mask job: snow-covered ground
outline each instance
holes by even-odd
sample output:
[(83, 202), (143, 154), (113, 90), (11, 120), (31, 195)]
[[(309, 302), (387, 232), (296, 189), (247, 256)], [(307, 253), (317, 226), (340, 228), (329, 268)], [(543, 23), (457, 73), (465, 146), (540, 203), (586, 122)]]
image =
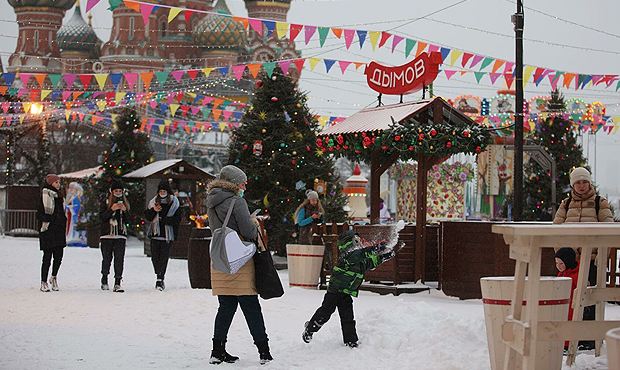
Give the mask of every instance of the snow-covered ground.
[[(161, 292), (154, 290), (155, 278), (150, 260), (143, 255), (140, 243), (131, 239), (125, 261), (124, 285), (126, 292), (122, 294), (99, 290), (101, 254), (98, 249), (67, 248), (59, 276), (60, 292), (43, 293), (39, 291), (40, 253), (37, 239), (0, 237), (0, 369), (207, 369), (217, 300), (209, 290), (192, 290), (189, 285), (186, 260), (170, 260), (166, 279), (167, 291)], [(358, 349), (343, 347), (337, 313), (309, 344), (303, 343), (300, 337), (303, 325), (321, 303), (324, 292), (286, 287), (285, 297), (267, 301), (261, 300), (274, 361), (266, 366), (259, 366), (257, 352), (239, 309), (229, 335), (227, 350), (242, 359), (236, 364), (222, 364), (221, 368), (323, 369), (490, 369), (482, 305), (480, 300), (460, 301), (436, 291), (396, 297), (364, 292), (354, 302), (360, 345)], [(575, 369), (606, 369), (606, 358), (580, 353)], [(607, 317), (620, 319), (620, 306), (607, 305)], [(287, 271), (280, 271), (282, 282), (288, 286)]]

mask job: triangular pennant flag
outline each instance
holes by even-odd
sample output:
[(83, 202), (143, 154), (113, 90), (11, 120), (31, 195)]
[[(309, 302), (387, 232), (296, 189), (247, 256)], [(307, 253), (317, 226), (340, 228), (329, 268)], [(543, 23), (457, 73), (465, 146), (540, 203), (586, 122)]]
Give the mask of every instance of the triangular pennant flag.
[(99, 111), (104, 111), (106, 107), (106, 101), (104, 100), (97, 100), (96, 103), (97, 106)]
[(59, 74), (48, 74), (48, 77), (51, 83), (53, 88), (56, 88), (61, 80), (62, 76)]
[(198, 115), (196, 114), (200, 111), (201, 107), (197, 106), (191, 106), (191, 111), (192, 115)]
[(33, 89), (31, 90), (30, 91), (30, 101), (40, 101), (40, 93), (41, 93), (39, 89)]
[(355, 30), (348, 29), (344, 29), (344, 33), (345, 43), (346, 49), (349, 49), (351, 45), (355, 34)]
[(93, 75), (91, 74), (80, 74), (79, 77), (80, 82), (82, 83), (83, 89), (87, 90), (91, 82)]
[(303, 28), (303, 25), (297, 24), (290, 24), (289, 31), (290, 29), (290, 33), (289, 35), (291, 42), (295, 41), (295, 40)]
[(446, 59), (449, 54), (451, 50), (451, 49), (443, 47), (442, 46), (440, 50), (442, 58), (442, 62)]
[(249, 23), (248, 18), (243, 17), (233, 16), (232, 19), (236, 22), (241, 23), (245, 30), (248, 30)]
[(230, 68), (229, 66), (224, 66), (226, 67), (221, 67), (217, 68), (217, 69), (223, 77), (227, 76)]
[(496, 59), (494, 63), (492, 68), (491, 73), (496, 73), (506, 61), (505, 60), (497, 59)]
[(534, 66), (526, 65), (523, 72), (523, 84), (526, 84), (529, 80), (530, 79), (535, 68)]
[(162, 86), (164, 85), (168, 78), (169, 74), (169, 72), (163, 71), (157, 71), (159, 72), (154, 72), (156, 79), (157, 80), (159, 85)]
[(514, 79), (514, 77), (512, 73), (505, 73), (503, 74), (504, 76), (507, 88), (510, 89), (513, 83)]
[(476, 78), (477, 83), (480, 83), (480, 81), (482, 78), (486, 73), (487, 72), (474, 72), (475, 80)]
[(8, 86), (0, 85), (0, 95), (5, 95), (8, 89)]
[(416, 43), (416, 40), (410, 39), (406, 39), (405, 52), (405, 58), (408, 58)]
[(377, 42), (378, 44), (379, 37), (381, 34), (381, 32), (377, 31), (372, 31), (368, 32), (369, 41), (370, 41), (373, 51), (376, 50)]
[(482, 56), (477, 54), (475, 55), (474, 56), (472, 62), (470, 66), (470, 68), (474, 68), (478, 63), (484, 59), (484, 56)]
[(108, 74), (106, 73), (102, 74), (95, 74), (94, 76), (101, 91), (102, 90), (106, 87), (105, 86), (108, 76)]
[(267, 30), (266, 35), (267, 38), (271, 36), (273, 33), (275, 29), (275, 21), (267, 20), (262, 20), (262, 22), (266, 30)]
[(215, 69), (213, 68), (207, 67), (209, 68), (203, 68), (202, 71), (205, 76), (205, 78), (208, 78), (213, 70)]
[(450, 80), (450, 78), (458, 71), (454, 70), (444, 70), (444, 72), (446, 76), (447, 79)]
[(603, 79), (604, 75), (592, 75), (592, 85), (595, 86)]
[(473, 55), (474, 54), (465, 52), (463, 55), (461, 62), (461, 66), (464, 67), (466, 66), (469, 61), (473, 56)]
[(382, 32), (381, 33), (381, 37), (379, 43), (379, 48), (383, 47), (392, 35), (391, 33), (384, 31)]
[(509, 72), (514, 74), (513, 68), (514, 64), (515, 63), (507, 61), (504, 67), (504, 73), (509, 73)]
[(117, 104), (123, 100), (125, 98), (126, 92), (116, 92), (115, 97), (115, 101)]
[(120, 73), (111, 73), (110, 75), (109, 73), (109, 78), (113, 86), (114, 90), (116, 90), (122, 79), (122, 74)]
[(171, 7), (170, 9), (169, 7), (169, 12), (167, 20), (168, 22), (169, 23), (176, 18), (178, 14), (182, 11), (182, 9), (177, 7)]
[(320, 60), (320, 59), (312, 57), (309, 59), (310, 69), (311, 71), (315, 71), (314, 70), (316, 66)]
[(71, 96), (71, 91), (63, 91), (62, 95), (62, 99), (64, 102), (68, 101)]
[(348, 61), (344, 61), (340, 60), (341, 61), (338, 61), (341, 71), (344, 74), (347, 68), (352, 62)]
[(305, 59), (296, 59), (294, 60), (293, 61), (294, 66), (295, 65), (298, 72), (301, 73), (303, 67), (305, 62)]
[(152, 79), (154, 75), (153, 72), (144, 72), (140, 74), (141, 79), (142, 79), (144, 86), (146, 90), (150, 90), (150, 87)]
[(251, 63), (253, 64), (248, 64), (247, 67), (249, 71), (253, 78), (257, 78), (257, 76), (260, 70), (261, 66), (261, 64), (259, 63)]
[(284, 38), (286, 35), (289, 29), (289, 24), (286, 22), (278, 22), (280, 21), (276, 22), (276, 36), (280, 39)]
[(212, 110), (212, 114), (213, 116), (215, 121), (218, 121), (222, 112), (222, 111), (218, 109), (214, 109)]
[(582, 90), (592, 79), (592, 75), (580, 75), (580, 77), (583, 76), (583, 78), (581, 82), (580, 87)]
[(180, 83), (183, 76), (185, 72), (184, 70), (175, 70), (171, 72), (170, 71), (170, 75), (172, 75), (175, 80), (179, 83)]
[(282, 60), (284, 61), (279, 61), (278, 64), (284, 75), (288, 75), (288, 73), (291, 62), (290, 60)]
[(126, 7), (135, 11), (138, 12), (140, 11), (140, 4), (136, 2), (129, 0), (125, 0), (123, 1)]
[(492, 85), (494, 85), (496, 81), (502, 74), (500, 73), (491, 73), (489, 74), (490, 80)]
[(63, 75), (63, 80), (65, 81), (67, 88), (71, 88), (73, 85), (76, 78), (76, 75), (74, 74), (68, 73)]
[(34, 75), (35, 79), (38, 83), (41, 88), (42, 88), (45, 80), (47, 76), (47, 74), (39, 73)]
[(42, 102), (52, 91), (53, 90), (42, 90), (41, 92), (41, 96), (40, 98)]
[(569, 88), (571, 83), (575, 76), (575, 74), (571, 73), (567, 73), (564, 75), (563, 86), (563, 87), (568, 88)]
[(87, 2), (85, 11), (88, 13), (92, 8), (98, 4), (100, 0), (88, 0)]
[(404, 39), (404, 37), (396, 35), (393, 36), (391, 51), (393, 53), (395, 49)]
[(187, 75), (189, 76), (191, 80), (196, 80), (194, 79), (198, 76), (199, 70), (196, 69), (186, 70)]
[(268, 76), (271, 77), (275, 68), (276, 64), (276, 62), (265, 62), (264, 64), (263, 62), (263, 67)]
[(160, 134), (161, 135), (163, 135), (166, 127), (165, 126), (165, 125), (160, 124), (158, 127)]
[[(618, 90), (620, 87), (620, 82), (619, 80), (616, 86), (615, 91), (619, 91)], [(617, 125), (616, 127), (618, 127)]]
[(29, 113), (32, 105), (34, 103), (30, 102), (23, 102), (22, 105), (24, 113)]
[(235, 65), (231, 67), (233, 71), (233, 74), (238, 82), (239, 82), (242, 77), (246, 67), (243, 63), (242, 65)]
[(481, 70), (485, 69), (488, 66), (493, 62), (495, 61), (495, 59), (491, 57), (485, 57), (483, 61), (482, 62), (480, 69)]
[(440, 49), (438, 45), (433, 44), (429, 44), (428, 51), (429, 54), (433, 52), (436, 52), (440, 50), (438, 49)]
[(330, 70), (335, 63), (337, 61), (329, 59), (324, 59), (324, 63), (326, 68), (326, 72), (329, 73)]
[(319, 38), (320, 46), (323, 47), (327, 37), (330, 30), (330, 28), (328, 27), (318, 27)]
[(360, 45), (360, 48), (362, 48), (367, 35), (368, 31), (362, 30), (358, 30), (356, 31), (357, 33)]
[(141, 15), (142, 14), (144, 25), (148, 25), (149, 23), (149, 19), (155, 5), (144, 3), (140, 3), (139, 6)]
[(20, 80), (21, 80), (24, 87), (28, 87), (27, 86), (32, 75), (32, 73), (21, 73), (20, 71), (19, 76)]
[(450, 60), (450, 64), (451, 66), (455, 66), (456, 61), (463, 55), (463, 51), (458, 49), (453, 49), (451, 53)]
[(364, 66), (365, 68), (366, 64), (362, 62), (353, 62), (353, 63), (355, 66), (355, 67), (357, 71), (360, 67)]
[(228, 110), (224, 110), (222, 113), (222, 114), (224, 118), (224, 120), (229, 120), (231, 115), (233, 112)]
[(252, 30), (253, 30), (260, 36), (264, 35), (263, 34), (263, 24), (261, 20), (259, 19), (252, 18), (248, 18), (249, 24)]
[(429, 44), (424, 42), (418, 41), (417, 43), (417, 47), (415, 56), (416, 58), (425, 50), (428, 45)]
[(342, 37), (343, 29), (341, 28), (331, 27), (332, 34), (333, 33), (336, 37), (336, 38), (340, 39)]
[(317, 26), (309, 25), (305, 25), (304, 28), (304, 34), (305, 44), (307, 45), (312, 37), (316, 31), (317, 30)]
[(169, 107), (171, 115), (171, 117), (173, 117), (175, 116), (177, 111), (180, 106), (179, 104), (170, 104)]
[(560, 78), (562, 74), (564, 73), (560, 71), (556, 71), (556, 73), (552, 75), (553, 74), (548, 75), (548, 78), (552, 87), (552, 90), (557, 90), (557, 86)]

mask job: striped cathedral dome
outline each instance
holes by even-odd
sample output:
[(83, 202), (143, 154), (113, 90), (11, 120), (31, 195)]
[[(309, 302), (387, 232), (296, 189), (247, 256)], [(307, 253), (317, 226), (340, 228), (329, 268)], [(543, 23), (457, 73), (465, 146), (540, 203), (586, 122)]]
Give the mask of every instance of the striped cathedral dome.
[(76, 4), (74, 13), (67, 23), (60, 28), (57, 34), (57, 41), (59, 48), (63, 51), (78, 51), (89, 52), (95, 50), (99, 50), (101, 42), (92, 27), (83, 19), (79, 3), (79, 0)]
[(14, 8), (27, 7), (46, 7), (59, 9), (66, 10), (70, 9), (74, 5), (74, 0), (8, 0), (9, 4)]
[[(193, 34), (194, 41), (201, 47), (219, 49), (238, 49), (243, 48), (246, 44), (246, 32), (242, 24), (232, 19), (231, 17), (221, 16), (214, 14), (208, 14), (194, 27)], [(224, 0), (218, 0), (213, 12), (230, 15), (231, 13)]]

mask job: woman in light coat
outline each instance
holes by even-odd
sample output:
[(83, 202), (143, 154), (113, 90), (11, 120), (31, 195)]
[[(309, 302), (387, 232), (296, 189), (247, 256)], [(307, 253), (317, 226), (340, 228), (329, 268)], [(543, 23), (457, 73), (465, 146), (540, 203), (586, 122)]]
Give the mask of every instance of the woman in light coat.
[[(229, 329), (238, 305), (240, 306), (258, 351), (261, 364), (267, 363), (273, 359), (270, 352), (264, 321), (255, 285), (255, 272), (253, 259), (250, 259), (236, 274), (228, 274), (211, 268), (211, 274), (212, 294), (218, 297), (219, 306), (215, 320), (213, 342), (213, 348), (210, 360), (210, 364), (218, 364), (224, 362), (232, 363), (237, 361), (238, 357), (230, 355), (225, 349), (225, 345)], [(242, 240), (256, 243), (258, 235), (258, 221), (250, 215), (247, 204), (243, 196), (247, 181), (247, 176), (242, 170), (232, 165), (222, 167), (218, 178), (209, 183), (207, 190), (208, 194), (206, 202), (210, 230), (214, 231), (221, 227), (233, 200), (235, 201), (233, 210), (227, 226), (236, 231)]]

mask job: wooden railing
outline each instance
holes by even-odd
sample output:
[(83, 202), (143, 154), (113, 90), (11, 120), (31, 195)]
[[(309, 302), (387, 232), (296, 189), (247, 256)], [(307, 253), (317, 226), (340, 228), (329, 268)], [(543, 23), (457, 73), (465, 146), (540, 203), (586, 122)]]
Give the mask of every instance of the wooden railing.
[(38, 236), (39, 223), (36, 216), (37, 210), (24, 210), (0, 209), (0, 234), (18, 236)]

